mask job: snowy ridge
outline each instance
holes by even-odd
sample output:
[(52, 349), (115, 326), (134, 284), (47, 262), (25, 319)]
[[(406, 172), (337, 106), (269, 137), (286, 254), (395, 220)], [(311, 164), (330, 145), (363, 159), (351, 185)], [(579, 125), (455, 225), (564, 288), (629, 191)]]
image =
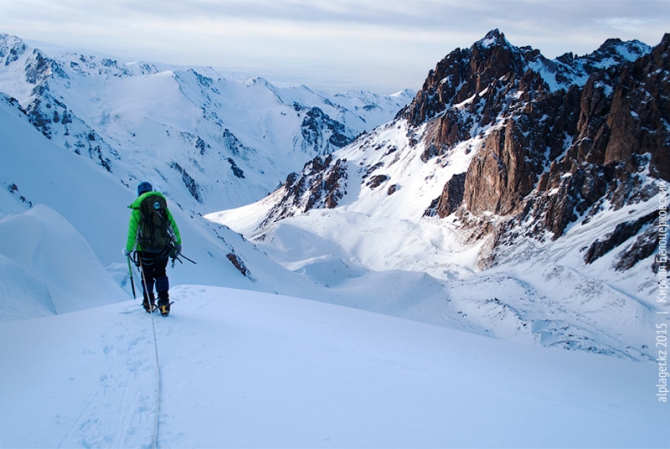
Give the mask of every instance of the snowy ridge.
[(540, 74), (553, 92), (561, 89), (568, 89), (571, 85), (584, 86), (588, 80), (589, 76), (597, 70), (607, 69), (625, 62), (632, 62), (651, 51), (651, 47), (636, 40), (624, 42), (618, 39), (608, 39), (599, 49), (587, 55), (577, 56), (571, 53), (564, 54), (553, 60), (549, 60), (536, 52), (528, 63), (527, 68)]
[(522, 71), (530, 70), (539, 74), (553, 92), (562, 89), (566, 90), (572, 85), (583, 86), (594, 72), (619, 65), (624, 62), (631, 62), (646, 54), (650, 53), (651, 47), (639, 41), (635, 40), (625, 42), (618, 39), (608, 39), (600, 48), (589, 54), (578, 56), (571, 53), (567, 53), (551, 60), (543, 56), (539, 51), (529, 47), (522, 47), (518, 48), (511, 44), (499, 30), (495, 29), (473, 45), (481, 49), (489, 49), (493, 47), (504, 47), (512, 51), (519, 51), (522, 56)]
[(93, 160), (130, 186), (140, 179), (152, 179), (177, 202), (197, 213), (241, 205), (261, 198), (274, 189), (291, 171), (316, 155), (329, 153), (347, 144), (357, 135), (391, 119), (411, 98), (414, 93), (407, 91), (386, 98), (364, 91), (331, 96), (314, 92), (307, 87), (277, 88), (262, 78), (228, 79), (213, 69), (206, 67), (189, 68), (142, 62), (124, 62), (101, 56), (54, 52), (48, 56), (38, 49), (32, 49), (17, 37), (0, 34), (0, 91), (17, 99), (38, 129), (56, 143)]

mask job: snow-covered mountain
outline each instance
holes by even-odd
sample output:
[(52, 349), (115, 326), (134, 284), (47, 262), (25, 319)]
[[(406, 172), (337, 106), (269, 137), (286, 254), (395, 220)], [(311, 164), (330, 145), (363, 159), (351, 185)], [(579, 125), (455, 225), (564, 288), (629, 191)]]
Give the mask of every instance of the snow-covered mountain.
[[(181, 266), (173, 281), (242, 287), (312, 298), (531, 344), (585, 350), (639, 360), (654, 358), (647, 337), (657, 317), (655, 274), (650, 267), (658, 248), (658, 190), (667, 187), (667, 107), (646, 108), (645, 97), (662, 98), (667, 89), (667, 39), (654, 49), (638, 42), (608, 41), (590, 56), (565, 55), (552, 61), (531, 48), (516, 48), (496, 29), (469, 49), (455, 49), (430, 72), (422, 90), (392, 121), (366, 132), (363, 124), (381, 122), (400, 106), (402, 97), (382, 99), (360, 92), (326, 98), (303, 88), (279, 89), (260, 79), (226, 80), (210, 69), (181, 69), (153, 64), (123, 64), (111, 59), (67, 53), (56, 58), (28, 48), (21, 40), (4, 35), (0, 86), (13, 96), (3, 98), (4, 150), (2, 216), (25, 215), (30, 222), (49, 223), (48, 214), (59, 214), (88, 245), (112, 279), (128, 293), (127, 267), (118, 261), (130, 202), (138, 179), (151, 179), (175, 204), (191, 256), (202, 264)], [(24, 280), (36, 275), (54, 303), (49, 277), (26, 261), (41, 251), (40, 245), (27, 251), (5, 249), (4, 255), (27, 270)], [(262, 197), (259, 202), (207, 216), (210, 220), (228, 225), (249, 239), (201, 217), (215, 208), (236, 206)], [(620, 129), (642, 137), (622, 150)], [(263, 196), (284, 175), (284, 185), (267, 197)], [(52, 303), (43, 310), (65, 310)], [(287, 173), (304, 165), (302, 173)]]
[[(342, 150), (311, 160), (300, 173), (292, 173), (275, 193), (255, 204), (208, 216), (238, 230), (286, 267), (313, 280), (341, 288), (373, 273), (416, 272), (434, 279), (443, 304), (428, 306), (425, 297), (406, 292), (405, 314), (485, 334), (548, 346), (584, 350), (637, 359), (655, 359), (656, 353), (649, 340), (664, 308), (656, 302), (659, 204), (669, 188), (670, 120), (670, 35), (653, 49), (639, 42), (608, 41), (594, 53), (579, 58), (569, 54), (550, 61), (531, 48), (514, 46), (496, 29), (468, 49), (455, 49), (431, 70), (420, 93), (393, 121), (363, 136)], [(386, 299), (380, 295), (355, 305), (379, 311)]]
[(94, 160), (129, 186), (142, 179), (152, 179), (176, 201), (197, 213), (242, 205), (261, 198), (277, 187), (286, 175), (317, 155), (329, 153), (350, 143), (357, 135), (389, 120), (412, 99), (413, 93), (408, 91), (385, 97), (362, 91), (333, 95), (317, 93), (304, 86), (292, 88), (278, 88), (261, 78), (227, 79), (212, 68), (202, 67), (191, 68), (141, 62), (124, 63), (112, 58), (68, 52), (47, 55), (41, 50), (32, 48), (19, 38), (3, 34), (0, 38), (0, 91), (17, 99), (35, 126), (53, 142)]
[[(12, 312), (13, 302), (5, 299), (18, 297), (19, 302), (34, 305), (40, 316), (127, 299), (130, 294), (128, 268), (120, 251), (125, 243), (129, 216), (128, 206), (136, 196), (135, 191), (124, 186), (117, 177), (91, 160), (66, 150), (47, 139), (32, 125), (15, 100), (0, 95), (0, 156), (3, 162), (0, 166), (0, 227), (3, 237), (0, 243), (0, 256), (3, 268), (0, 272), (0, 292), (4, 292), (0, 307), (0, 321), (33, 317)], [(305, 289), (301, 279), (276, 264), (230, 229), (212, 223), (175, 205), (171, 200), (171, 208), (184, 239), (184, 253), (199, 263), (195, 265), (186, 262), (170, 273), (174, 285), (187, 282), (219, 285), (273, 292), (279, 291), (290, 293), (294, 285), (299, 289)], [(246, 269), (244, 274), (234, 265), (233, 260)]]
[[(667, 37), (659, 47), (610, 41), (591, 55), (547, 60), (534, 50), (515, 47), (494, 31), (470, 49), (454, 51), (431, 72), (422, 91), (390, 121), (405, 102), (401, 97), (382, 99), (363, 92), (327, 97), (302, 88), (278, 89), (259, 79), (226, 80), (211, 69), (187, 69), (70, 54), (48, 56), (7, 35), (0, 38), (0, 311), (0, 445), (11, 447), (511, 447), (530, 446), (655, 447), (667, 443), (667, 383), (656, 346), (662, 307), (653, 301), (659, 291), (651, 263), (657, 253), (658, 200), (667, 188)], [(121, 253), (137, 180), (148, 179), (166, 193), (184, 240), (184, 253), (196, 261), (169, 268), (173, 309), (169, 319), (148, 316), (132, 297), (128, 266)], [(263, 200), (203, 217), (203, 213), (259, 199)], [(620, 126), (634, 139), (620, 146)], [(283, 186), (266, 197), (282, 178)]]

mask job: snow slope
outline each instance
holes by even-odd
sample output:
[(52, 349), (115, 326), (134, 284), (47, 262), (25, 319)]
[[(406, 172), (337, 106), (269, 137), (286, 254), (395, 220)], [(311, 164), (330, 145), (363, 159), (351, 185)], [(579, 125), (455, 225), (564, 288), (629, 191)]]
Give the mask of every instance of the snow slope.
[[(6, 270), (0, 271), (2, 279), (5, 300), (0, 305), (0, 321), (20, 318), (6, 309), (17, 306), (9, 297), (17, 296), (37, 308), (43, 307), (52, 313), (65, 313), (80, 309), (82, 305), (93, 307), (114, 302), (125, 295), (120, 287), (108, 274), (99, 260), (79, 233), (61, 216), (53, 210), (43, 205), (38, 205), (26, 213), (13, 215), (0, 221), (0, 235), (12, 237), (0, 240), (0, 253)], [(38, 277), (30, 282), (31, 275)]]
[(590, 354), (528, 347), (412, 321), (317, 302), (253, 292), (183, 284), (172, 289), (178, 299), (171, 317), (148, 316), (136, 302), (128, 301), (68, 314), (0, 324), (0, 358), (8, 369), (0, 370), (0, 443), (4, 447), (151, 447), (155, 438), (157, 447), (665, 447), (668, 443), (667, 426), (670, 410), (654, 398), (654, 366)]
[[(7, 282), (3, 285), (7, 295), (17, 294), (17, 289), (30, 289), (29, 294), (41, 314), (73, 310), (65, 303), (81, 296), (89, 299), (78, 303), (78, 309), (127, 299), (131, 292), (127, 266), (121, 253), (125, 243), (130, 210), (126, 207), (136, 198), (135, 187), (129, 188), (93, 161), (63, 149), (47, 139), (32, 126), (16, 104), (6, 97), (0, 96), (0, 197), (0, 229), (4, 236), (0, 244), (1, 264), (8, 270), (0, 274)], [(212, 224), (200, 216), (183, 210), (170, 199), (171, 210), (179, 226), (184, 242), (184, 254), (196, 261), (197, 265), (185, 262), (169, 272), (173, 286), (184, 282), (227, 286), (293, 294), (306, 290), (304, 281), (270, 260), (238, 234), (223, 226)], [(250, 271), (250, 276), (243, 276), (229, 260), (228, 254), (238, 254)], [(2, 302), (0, 312), (9, 313), (10, 303)], [(53, 269), (57, 267), (65, 273), (78, 273), (61, 279), (61, 274)], [(31, 288), (22, 281), (29, 278), (38, 280)], [(30, 311), (21, 316), (25, 318), (36, 316)], [(10, 278), (20, 279), (10, 284)]]
[[(243, 234), (282, 266), (310, 280), (329, 287), (319, 298), (327, 301), (529, 344), (595, 352), (638, 360), (652, 360), (656, 357), (651, 340), (655, 323), (662, 321), (661, 304), (655, 303), (658, 286), (650, 269), (651, 258), (623, 274), (612, 269), (613, 258), (626, 248), (620, 248), (590, 265), (584, 264), (583, 251), (594, 241), (609, 233), (617, 224), (653, 213), (659, 205), (657, 197), (614, 211), (605, 211), (591, 221), (572, 225), (560, 240), (528, 238), (506, 252), (498, 267), (482, 271), (478, 268), (478, 259), (489, 242), (485, 239), (473, 242), (468, 239), (470, 231), (456, 218), (441, 219), (423, 215), (453, 175), (464, 172), (472, 159), (476, 157), (490, 127), (480, 136), (457, 145), (449, 153), (424, 163), (421, 158), (428, 143), (421, 141), (413, 146), (410, 141), (425, 130), (410, 132), (404, 120), (397, 120), (379, 128), (332, 155), (345, 169), (343, 196), (336, 207), (303, 211), (304, 204), (292, 206), (296, 214), (277, 221), (267, 219), (286, 191), (282, 188), (258, 202), (239, 208), (205, 215), (212, 221), (226, 225)], [(360, 287), (365, 284), (380, 286), (377, 291), (361, 292)], [(382, 181), (377, 185), (371, 182), (378, 175)], [(314, 194), (306, 189), (303, 199)]]

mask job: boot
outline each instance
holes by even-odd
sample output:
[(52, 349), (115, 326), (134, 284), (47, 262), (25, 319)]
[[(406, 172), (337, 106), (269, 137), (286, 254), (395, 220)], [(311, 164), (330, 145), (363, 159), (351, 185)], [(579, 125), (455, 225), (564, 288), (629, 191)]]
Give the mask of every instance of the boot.
[(158, 291), (158, 297), (159, 297), (157, 306), (162, 316), (168, 316), (170, 312), (170, 304), (168, 291)]
[(148, 296), (146, 293), (144, 294), (143, 305), (144, 308), (147, 313), (152, 313), (155, 309), (155, 298), (152, 291)]

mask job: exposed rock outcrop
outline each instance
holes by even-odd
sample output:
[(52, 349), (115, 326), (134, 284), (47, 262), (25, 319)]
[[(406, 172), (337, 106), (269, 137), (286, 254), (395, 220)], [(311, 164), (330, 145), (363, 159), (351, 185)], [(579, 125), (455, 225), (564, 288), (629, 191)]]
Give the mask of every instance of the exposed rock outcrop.
[(465, 173), (461, 173), (453, 176), (445, 185), (443, 193), (439, 198), (436, 205), (436, 212), (439, 217), (443, 218), (455, 212), (463, 201), (465, 190)]
[[(540, 237), (549, 230), (555, 240), (564, 233), (569, 224), (598, 212), (606, 201), (615, 209), (650, 198), (657, 191), (645, 176), (670, 181), (670, 35), (666, 35), (658, 46), (645, 52), (641, 44), (609, 40), (597, 51), (582, 58), (566, 55), (537, 71), (538, 64), (547, 62), (537, 51), (511, 46), (501, 33), (494, 30), (469, 50), (455, 50), (432, 70), (414, 102), (398, 114), (416, 126), (426, 121), (437, 121), (439, 131), (432, 136), (431, 151), (423, 154), (424, 160), (436, 156), (485, 129), (484, 143), (465, 174), (462, 202), (454, 203), (459, 197), (453, 189), (462, 182), (459, 177), (449, 181), (436, 203), (439, 217), (455, 213), (478, 228), (472, 232), (480, 236), (487, 215), (497, 216), (495, 225), (484, 226), (494, 233), (496, 242), (508, 242), (521, 234), (515, 225), (532, 222), (525, 233)], [(552, 68), (556, 85), (552, 86), (542, 72)], [(625, 53), (641, 56), (632, 62)]]
[[(423, 215), (444, 218), (452, 215), (470, 231), (469, 241), (487, 240), (493, 244), (484, 246), (479, 266), (486, 267), (496, 264), (498, 251), (521, 238), (559, 239), (574, 222), (587, 222), (603, 210), (616, 210), (648, 200), (658, 193), (659, 183), (670, 181), (670, 34), (654, 49), (636, 41), (607, 40), (596, 52), (579, 57), (569, 53), (550, 61), (530, 47), (515, 47), (496, 29), (468, 49), (456, 49), (439, 62), (430, 72), (413, 101), (398, 113), (395, 120), (407, 122), (407, 148), (398, 152), (420, 151), (419, 160), (438, 169), (457, 146), (466, 143), (474, 152), (465, 172), (455, 174), (446, 182), (439, 197), (433, 199)], [(323, 183), (328, 178), (346, 179), (346, 170), (317, 158), (301, 174), (286, 180), (284, 197), (271, 213), (275, 220), (290, 214), (284, 207), (293, 202), (303, 209), (332, 206), (343, 189), (340, 182)], [(628, 247), (620, 256), (616, 269), (625, 270), (654, 252), (653, 240), (647, 234), (649, 223), (648, 219), (643, 225), (626, 228), (629, 232), (612, 229), (613, 240), (594, 242), (585, 262), (592, 262), (615, 247)], [(371, 190), (396, 180), (379, 169), (388, 170), (401, 156), (375, 159), (374, 163), (361, 165), (363, 183)], [(361, 152), (369, 145), (372, 153), (383, 147), (385, 143), (361, 141)], [(638, 241), (645, 250), (633, 250), (632, 241)], [(305, 203), (297, 198), (312, 198)]]
[[(646, 225), (654, 221), (658, 216), (658, 212), (654, 212), (637, 220), (628, 222), (621, 223), (615, 227), (612, 233), (611, 233), (601, 240), (596, 240), (588, 249), (584, 258), (585, 262), (588, 264), (592, 263), (597, 259), (601, 257), (613, 249), (619, 246), (634, 236)], [(629, 255), (623, 259), (630, 259)], [(622, 267), (626, 265), (624, 261)], [(649, 255), (648, 253), (645, 257)]]
[(290, 174), (283, 185), (276, 193), (280, 195), (280, 199), (273, 207), (259, 228), (269, 223), (317, 208), (334, 208), (346, 193), (347, 174), (346, 165), (346, 159), (340, 159), (334, 160), (331, 153), (324, 158), (317, 157), (306, 164), (301, 174), (295, 173)]

